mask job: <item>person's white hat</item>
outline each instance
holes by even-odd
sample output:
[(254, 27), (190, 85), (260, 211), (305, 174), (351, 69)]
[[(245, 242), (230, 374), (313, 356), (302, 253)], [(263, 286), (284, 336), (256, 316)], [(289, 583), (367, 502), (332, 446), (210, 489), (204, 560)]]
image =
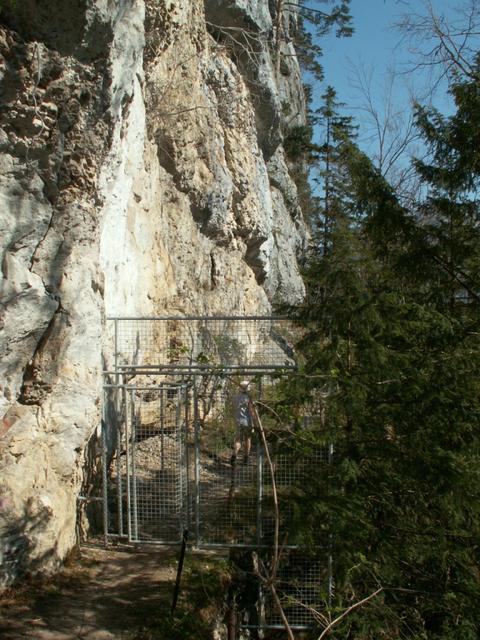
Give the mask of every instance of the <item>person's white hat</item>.
[(239, 383), (240, 388), (247, 390), (250, 385), (250, 381), (246, 380), (244, 380)]

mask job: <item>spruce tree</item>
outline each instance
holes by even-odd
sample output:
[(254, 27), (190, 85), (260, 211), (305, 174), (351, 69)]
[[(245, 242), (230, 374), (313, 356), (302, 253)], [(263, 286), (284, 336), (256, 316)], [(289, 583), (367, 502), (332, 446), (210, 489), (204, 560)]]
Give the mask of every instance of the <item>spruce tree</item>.
[(336, 589), (330, 612), (333, 618), (381, 588), (380, 592), (364, 606), (350, 612), (329, 632), (332, 638), (362, 640), (382, 638), (392, 639), (472, 640), (480, 635), (479, 595), (480, 469), (480, 386), (477, 373), (480, 367), (479, 284), (480, 231), (476, 193), (480, 165), (476, 141), (480, 133), (480, 92), (478, 83), (469, 78), (452, 86), (457, 110), (449, 119), (430, 110), (418, 109), (418, 125), (432, 153), (429, 162), (417, 163), (428, 195), (409, 212), (399, 204), (396, 194), (350, 138), (345, 135), (335, 157), (336, 175), (342, 179), (342, 196), (336, 203), (336, 222), (329, 231), (328, 252), (315, 243), (305, 269), (308, 298), (296, 314), (304, 330), (298, 345), (303, 372), (285, 385), (282, 408), (285, 414), (314, 398), (322, 404), (322, 419), (317, 431), (299, 432), (288, 446), (308, 452), (333, 441), (335, 451), (331, 465), (312, 470), (310, 481), (296, 488), (293, 530), (298, 544), (321, 545), (331, 539)]
[(342, 158), (345, 147), (355, 137), (355, 129), (352, 123), (352, 118), (341, 114), (341, 109), (344, 105), (338, 102), (336, 91), (332, 86), (328, 86), (325, 92), (321, 97), (322, 103), (312, 118), (312, 124), (316, 125), (321, 138), (320, 144), (316, 146), (315, 158), (317, 163), (317, 169), (314, 181), (321, 194), (320, 199), (322, 204), (313, 223), (313, 230), (315, 235), (316, 249), (321, 249), (322, 253), (327, 253), (331, 244), (333, 231), (344, 215), (343, 211), (348, 205), (348, 178)]
[[(417, 108), (417, 122), (431, 153), (428, 160), (416, 162), (418, 172), (429, 189), (428, 196), (418, 209), (426, 242), (429, 246), (429, 255), (438, 271), (436, 287), (431, 290), (438, 304), (448, 305), (450, 312), (453, 313), (473, 303), (478, 314), (480, 263), (479, 230), (480, 222), (478, 192), (480, 176), (480, 151), (478, 145), (478, 137), (480, 130), (480, 80), (470, 80), (456, 82), (451, 89), (457, 109), (453, 116), (446, 118), (432, 108)], [(480, 69), (480, 55), (474, 68), (477, 79)]]

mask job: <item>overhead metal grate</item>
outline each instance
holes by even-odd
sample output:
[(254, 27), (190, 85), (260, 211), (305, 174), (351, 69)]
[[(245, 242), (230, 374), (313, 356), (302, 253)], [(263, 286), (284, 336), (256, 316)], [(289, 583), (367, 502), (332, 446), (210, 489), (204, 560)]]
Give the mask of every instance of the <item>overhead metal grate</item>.
[(295, 367), (293, 344), (294, 338), (292, 326), (283, 318), (250, 316), (246, 317), (227, 316), (221, 317), (166, 317), (154, 318), (113, 318), (115, 347), (115, 369), (132, 371), (164, 371), (207, 370), (215, 367), (224, 370), (252, 370), (291, 369)]

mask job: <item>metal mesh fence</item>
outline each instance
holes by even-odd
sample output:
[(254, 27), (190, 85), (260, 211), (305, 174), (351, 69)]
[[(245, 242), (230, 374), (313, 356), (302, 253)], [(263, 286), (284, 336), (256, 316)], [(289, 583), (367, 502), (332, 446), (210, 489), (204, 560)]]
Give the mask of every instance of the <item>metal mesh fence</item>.
[[(310, 555), (299, 549), (291, 549), (285, 551), (282, 557), (277, 575), (276, 588), (282, 607), (291, 627), (295, 629), (304, 629), (314, 626), (319, 617), (325, 610), (330, 598), (330, 561), (327, 553)], [(268, 628), (283, 628), (283, 624), (278, 608), (273, 601), (272, 594), (266, 587), (262, 587), (260, 591), (261, 615), (261, 626)]]
[[(135, 541), (174, 542), (180, 540), (184, 528), (188, 527), (197, 546), (250, 547), (267, 546), (272, 543), (275, 525), (272, 473), (258, 430), (252, 427), (240, 434), (233, 415), (233, 400), (238, 391), (239, 375), (223, 375), (213, 370), (209, 375), (196, 373), (188, 382), (178, 377), (151, 387), (124, 385), (117, 386), (115, 403), (117, 413), (116, 436), (112, 445), (115, 452), (110, 465), (108, 495), (109, 501), (108, 532)], [(327, 447), (317, 446), (307, 451), (297, 451), (289, 448), (280, 424), (263, 415), (261, 419), (268, 441), (279, 507), (280, 527), (293, 531), (295, 501), (302, 489), (328, 460)], [(275, 378), (269, 375), (251, 377), (251, 394), (256, 400), (265, 401), (275, 388)], [(232, 460), (235, 440), (241, 445), (237, 458)], [(251, 441), (248, 456), (246, 437)], [(308, 415), (308, 423), (316, 424)]]
[[(285, 541), (294, 546), (298, 544), (297, 533), (303, 512), (297, 508), (299, 503), (303, 502), (305, 487), (308, 487), (321, 476), (325, 477), (329, 456), (328, 447), (320, 446), (311, 451), (301, 453), (294, 451), (286, 453), (275, 453), (274, 448), (271, 456), (273, 465), (278, 505), (279, 526), (281, 534)], [(273, 491), (272, 475), (268, 466), (264, 463), (262, 501), (261, 538), (265, 546), (273, 544), (275, 528), (275, 513)], [(324, 539), (323, 544), (329, 542)]]
[(281, 319), (248, 317), (244, 318), (230, 317), (188, 317), (184, 318), (114, 318), (116, 366), (130, 369), (155, 368), (161, 367), (165, 370), (178, 370), (215, 367), (235, 369), (256, 368), (292, 368), (295, 364), (294, 357), (292, 328), (290, 324)]
[[(232, 461), (234, 443), (236, 436), (236, 427), (233, 415), (232, 400), (238, 389), (237, 381), (233, 378), (221, 378), (210, 380), (204, 376), (198, 378), (195, 397), (197, 410), (195, 448), (196, 497), (195, 506), (196, 536), (200, 545), (221, 545), (225, 546), (250, 545), (257, 543), (257, 525), (259, 465), (261, 465), (261, 452), (255, 439), (250, 437), (253, 442), (248, 461), (243, 446), (236, 461)], [(209, 408), (211, 404), (215, 407), (213, 411)], [(214, 401), (210, 400), (213, 391)]]
[(186, 439), (188, 416), (188, 386), (181, 384), (163, 384), (158, 387), (145, 388), (129, 386), (121, 387), (121, 420), (118, 426), (117, 446), (110, 476), (110, 526), (118, 535), (125, 536), (131, 541), (151, 541), (174, 542), (180, 540), (188, 521), (187, 500), (187, 454)]
[[(273, 470), (270, 466), (258, 429), (249, 429), (247, 434), (239, 432), (234, 419), (233, 400), (238, 390), (237, 378), (214, 376), (209, 383), (205, 376), (200, 376), (195, 386), (196, 415), (195, 462), (195, 510), (196, 536), (198, 545), (241, 546), (267, 546), (272, 543), (275, 521), (272, 475), (273, 471), (279, 508), (280, 526), (286, 530), (293, 526), (295, 498), (313, 475), (318, 475), (319, 467), (328, 463), (328, 449), (324, 446), (318, 446), (305, 451), (291, 450), (284, 442), (289, 433), (286, 425), (279, 425), (277, 420), (264, 415), (260, 418), (266, 435)], [(274, 394), (276, 380), (269, 375), (257, 376), (251, 380), (251, 395), (255, 400), (264, 401)], [(232, 460), (235, 440), (242, 444), (235, 461)], [(312, 417), (308, 416), (311, 430), (317, 426)], [(251, 446), (248, 456), (246, 434)]]
[[(321, 392), (312, 405), (299, 412), (295, 424), (283, 424), (267, 407), (275, 403), (278, 381), (295, 363), (292, 345), (296, 337), (286, 321), (270, 318), (147, 318), (143, 319), (115, 319), (115, 369), (106, 388), (104, 449), (114, 453), (104, 463), (104, 524), (107, 535), (119, 536), (133, 542), (178, 543), (185, 529), (190, 530), (190, 540), (199, 548), (221, 547), (257, 550), (267, 566), (276, 530), (275, 493), (278, 500), (278, 522), (283, 550), (277, 585), (284, 610), (293, 629), (303, 629), (312, 625), (327, 601), (331, 578), (328, 541), (312, 555), (306, 555), (302, 540), (296, 538), (298, 523), (298, 505), (305, 487), (327, 467), (332, 450), (313, 435), (322, 432), (324, 398)], [(233, 408), (240, 381), (248, 378), (268, 444), (268, 457), (258, 429), (239, 430)], [(257, 583), (255, 627), (275, 628), (283, 626), (269, 591)], [(307, 435), (307, 446), (295, 449), (293, 434), (297, 428)], [(236, 441), (242, 445), (233, 460)]]

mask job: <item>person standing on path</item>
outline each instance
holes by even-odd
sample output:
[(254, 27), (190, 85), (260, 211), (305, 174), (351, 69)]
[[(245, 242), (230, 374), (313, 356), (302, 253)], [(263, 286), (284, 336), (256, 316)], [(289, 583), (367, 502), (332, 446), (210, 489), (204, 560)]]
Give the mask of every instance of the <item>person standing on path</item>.
[(239, 383), (240, 389), (233, 398), (233, 413), (236, 427), (233, 451), (231, 458), (231, 465), (235, 464), (242, 445), (244, 454), (243, 463), (248, 465), (249, 456), (251, 448), (251, 442), (253, 427), (253, 409), (252, 400), (249, 394), (250, 383), (247, 379)]

